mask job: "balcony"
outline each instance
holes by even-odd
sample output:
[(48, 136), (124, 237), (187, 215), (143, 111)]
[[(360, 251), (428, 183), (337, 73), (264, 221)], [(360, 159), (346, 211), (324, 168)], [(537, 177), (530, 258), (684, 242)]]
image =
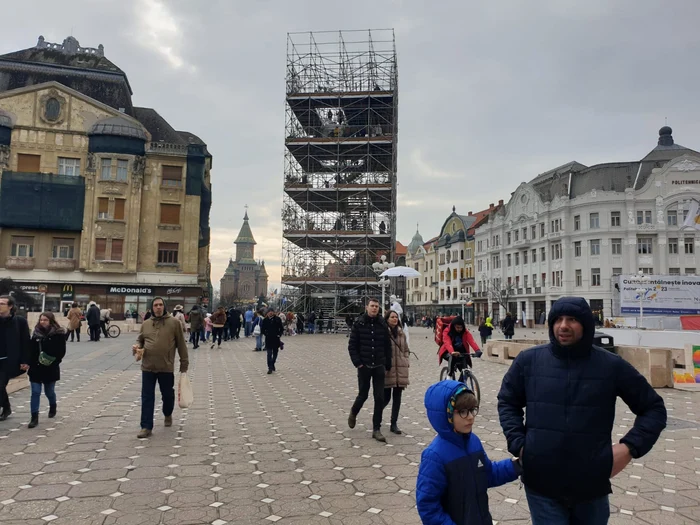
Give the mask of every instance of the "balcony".
[(560, 238), (562, 235), (562, 231), (557, 231), (559, 232), (549, 232), (547, 235), (547, 239), (551, 240)]
[(519, 240), (514, 242), (513, 245), (514, 247), (523, 248), (529, 247), (531, 242), (529, 239), (521, 239)]
[(35, 265), (35, 260), (33, 257), (29, 257), (7, 256), (5, 260), (5, 269), (24, 270), (30, 270), (34, 269)]
[(645, 224), (639, 224), (637, 225), (637, 229), (638, 231), (651, 232), (655, 232), (657, 229), (655, 224), (647, 223), (643, 223)]
[(48, 259), (48, 269), (58, 271), (74, 271), (76, 267), (76, 259), (53, 258)]

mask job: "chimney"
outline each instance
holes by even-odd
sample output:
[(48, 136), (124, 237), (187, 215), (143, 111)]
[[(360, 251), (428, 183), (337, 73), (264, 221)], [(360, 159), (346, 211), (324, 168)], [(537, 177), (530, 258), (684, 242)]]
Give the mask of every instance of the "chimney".
[(503, 206), (504, 202), (502, 199), (498, 201), (499, 206)]
[(491, 203), (489, 205), (489, 210), (493, 210), (494, 209), (494, 205), (495, 204)]
[(472, 216), (473, 212), (472, 214), (472, 211), (469, 211), (468, 214), (468, 216)]

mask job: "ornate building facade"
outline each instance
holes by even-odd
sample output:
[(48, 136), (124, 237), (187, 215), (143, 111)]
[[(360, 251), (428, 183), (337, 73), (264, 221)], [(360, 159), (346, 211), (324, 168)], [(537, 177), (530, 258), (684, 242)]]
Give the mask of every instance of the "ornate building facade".
[(230, 259), (229, 264), (220, 282), (220, 294), (223, 301), (248, 301), (267, 295), (268, 287), (268, 275), (266, 271), (264, 261), (257, 262), (254, 257), (254, 252), (256, 243), (249, 224), (249, 218), (246, 210), (240, 231), (234, 243), (236, 247), (235, 259)]
[(35, 47), (0, 56), (0, 277), (12, 277), (25, 291), (43, 294), (46, 309), (64, 310), (66, 303), (74, 300), (85, 305), (90, 299), (112, 309), (114, 318), (145, 311), (153, 297), (159, 295), (186, 306), (209, 299), (209, 212), (211, 204), (210, 168), (212, 159), (204, 142), (191, 133), (173, 129), (154, 109), (134, 107), (131, 101), (132, 92), (126, 74), (104, 56), (104, 47), (84, 48), (71, 36), (61, 44), (48, 43), (41, 36)]

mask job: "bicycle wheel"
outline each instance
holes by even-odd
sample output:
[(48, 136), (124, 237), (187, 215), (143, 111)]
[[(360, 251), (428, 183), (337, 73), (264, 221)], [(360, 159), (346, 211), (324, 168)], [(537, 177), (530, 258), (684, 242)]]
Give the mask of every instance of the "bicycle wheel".
[(477, 403), (480, 403), (480, 387), (478, 381), (476, 377), (471, 370), (465, 370), (463, 374), (464, 374), (463, 382), (469, 389), (473, 391), (477, 400)]
[(121, 331), (119, 326), (113, 324), (109, 326), (108, 331), (109, 337), (114, 338), (118, 337), (119, 336)]
[(449, 370), (450, 369), (446, 366), (441, 369), (440, 378), (440, 382), (449, 378), (448, 374)]

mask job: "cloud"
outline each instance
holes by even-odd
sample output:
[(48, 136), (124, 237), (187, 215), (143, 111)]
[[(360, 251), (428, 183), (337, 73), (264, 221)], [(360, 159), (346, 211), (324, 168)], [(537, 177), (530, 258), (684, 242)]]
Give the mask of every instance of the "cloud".
[(164, 58), (172, 68), (177, 69), (185, 68), (189, 70), (194, 70), (194, 66), (186, 63), (180, 51), (180, 47), (185, 39), (182, 29), (173, 13), (163, 0), (137, 0), (134, 5), (134, 12), (137, 23), (137, 40), (144, 49), (156, 52)]

